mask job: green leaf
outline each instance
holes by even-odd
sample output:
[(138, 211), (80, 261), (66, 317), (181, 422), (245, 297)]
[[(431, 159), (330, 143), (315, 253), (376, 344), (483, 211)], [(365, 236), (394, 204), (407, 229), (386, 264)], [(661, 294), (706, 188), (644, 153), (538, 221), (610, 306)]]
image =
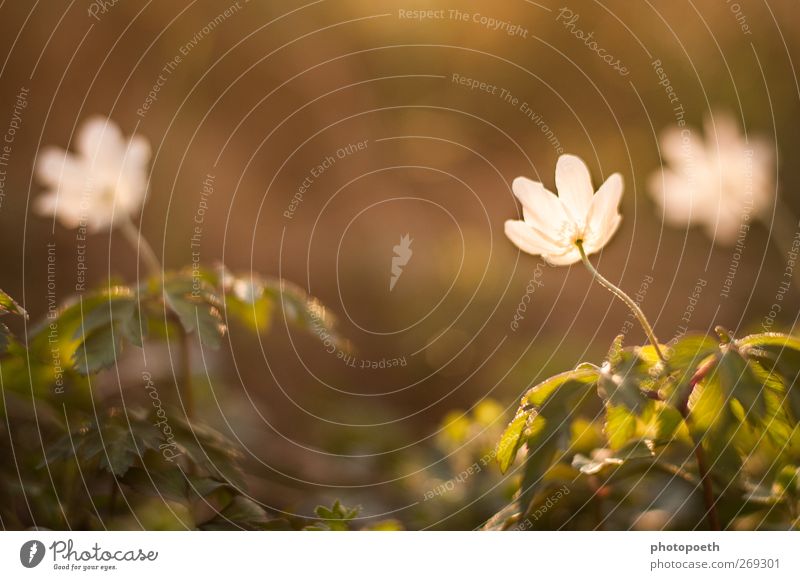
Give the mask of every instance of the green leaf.
[(744, 337), (737, 342), (740, 352), (748, 359), (757, 363), (767, 370), (780, 376), (786, 388), (786, 402), (796, 421), (800, 419), (800, 340), (788, 335), (776, 333), (764, 333)]
[(656, 433), (655, 435), (658, 442), (667, 442), (673, 439), (677, 430), (683, 424), (683, 419), (678, 410), (673, 407), (661, 404), (657, 410), (655, 418)]
[(202, 280), (193, 281), (184, 274), (166, 281), (164, 287), (164, 295), (167, 305), (177, 316), (182, 326), (187, 333), (197, 333), (202, 344), (210, 348), (218, 348), (226, 330), (218, 308), (219, 301), (213, 293), (211, 288)]
[(607, 362), (612, 368), (617, 366), (622, 362), (623, 350), (623, 343), (625, 335), (621, 334), (616, 336), (610, 348), (606, 358)]
[(711, 364), (710, 357), (719, 355), (719, 346), (716, 340), (706, 335), (689, 334), (678, 341), (670, 351), (667, 371), (671, 378), (672, 389), (666, 396), (671, 405), (680, 406), (684, 404), (690, 390), (690, 384), (701, 366), (705, 364)]
[[(582, 365), (576, 369), (554, 376), (529, 389), (522, 398), (518, 414), (527, 414), (532, 417), (521, 439), (527, 444), (527, 448), (522, 485), (518, 499), (521, 511), (525, 513), (531, 505), (545, 474), (552, 464), (560, 447), (568, 448), (570, 439), (570, 417), (591, 392), (600, 375), (598, 367)], [(508, 444), (514, 442), (517, 446), (521, 441), (514, 441), (513, 430), (508, 439)], [(507, 454), (511, 449), (504, 449)], [(519, 428), (519, 423), (513, 429)]]
[(226, 316), (235, 318), (242, 322), (246, 327), (256, 332), (265, 332), (270, 328), (275, 303), (271, 296), (266, 295), (264, 284), (261, 279), (255, 276), (246, 277), (236, 277), (226, 272), (223, 275), (223, 285)]
[(156, 428), (148, 423), (146, 413), (139, 409), (131, 408), (124, 411), (117, 408), (112, 408), (98, 416), (98, 422), (87, 422), (71, 433), (64, 436), (47, 450), (47, 463), (65, 460), (76, 460), (85, 470), (88, 465), (95, 465), (97, 469), (109, 472), (118, 477), (124, 476), (132, 466), (141, 464), (142, 455), (148, 451), (157, 450), (160, 442)]
[(681, 369), (695, 367), (699, 365), (702, 360), (717, 352), (719, 346), (716, 340), (709, 336), (698, 334), (688, 334), (680, 339), (671, 349), (669, 353), (668, 362), (674, 369)]
[(605, 430), (608, 437), (611, 449), (616, 450), (620, 449), (624, 446), (635, 436), (637, 423), (636, 416), (625, 407), (620, 405), (607, 405)]
[(734, 424), (735, 420), (730, 410), (729, 401), (719, 381), (719, 377), (715, 372), (698, 382), (693, 390), (688, 402), (688, 408), (692, 419), (691, 423), (693, 431), (702, 435), (707, 432), (717, 433)]
[(800, 495), (800, 469), (795, 465), (785, 465), (776, 476), (773, 485), (773, 492), (778, 496), (789, 496), (789, 501), (796, 501), (797, 496)]
[(26, 319), (28, 316), (27, 312), (10, 296), (2, 290), (0, 290), (0, 315), (10, 313), (22, 316)]
[(742, 460), (734, 445), (737, 433), (741, 433), (741, 425), (735, 418), (729, 398), (721, 384), (719, 373), (714, 373), (698, 383), (689, 399), (689, 409), (691, 418), (690, 427), (692, 432), (701, 438), (702, 444), (707, 453), (708, 464), (719, 481), (728, 480), (722, 483), (723, 488), (741, 474)]
[(766, 404), (764, 394), (765, 388), (754, 372), (749, 362), (734, 348), (725, 348), (714, 372), (717, 376), (724, 394), (729, 398), (733, 398), (739, 401), (742, 405), (748, 418), (758, 417), (763, 418), (766, 414)]
[(138, 347), (142, 348), (144, 340), (148, 335), (148, 323), (147, 318), (142, 316), (141, 305), (135, 303), (130, 316), (125, 320), (120, 321), (118, 326), (124, 337), (131, 343)]
[(197, 423), (188, 424), (181, 416), (172, 416), (171, 421), (173, 433), (180, 450), (199, 469), (212, 478), (227, 482), (232, 486), (243, 490), (246, 486), (239, 463), (242, 458), (242, 454), (239, 450), (238, 446), (223, 435), (209, 426)]
[(587, 475), (592, 475), (609, 468), (615, 469), (627, 462), (644, 460), (651, 461), (654, 457), (653, 446), (651, 441), (640, 439), (633, 439), (615, 452), (610, 449), (602, 448), (593, 451), (590, 458), (583, 455), (577, 455), (573, 458), (572, 466)]
[(146, 461), (147, 468), (131, 467), (125, 474), (120, 481), (138, 493), (145, 495), (159, 497), (172, 501), (187, 502), (187, 476), (176, 466), (164, 463), (162, 456), (158, 454), (156, 460)]
[(352, 348), (348, 341), (338, 334), (336, 317), (315, 298), (311, 296), (298, 286), (285, 280), (273, 279), (263, 279), (262, 282), (265, 295), (282, 308), (280, 312), (288, 323), (313, 334), (320, 340), (324, 342), (330, 341), (336, 348), (348, 353)]
[(559, 439), (558, 434), (562, 426), (555, 418), (548, 420), (538, 416), (535, 420), (542, 425), (536, 433), (528, 438), (527, 445), (528, 449), (524, 465), (524, 474), (522, 479), (518, 501), (523, 516), (527, 516), (531, 509), (537, 492), (541, 488), (546, 473), (558, 458)]
[(598, 382), (598, 395), (611, 406), (622, 406), (630, 411), (638, 413), (648, 400), (642, 391), (652, 388), (654, 381), (650, 373), (650, 365), (638, 355), (637, 351), (622, 351), (617, 358), (618, 364), (613, 367), (609, 365), (604, 366)]
[(82, 310), (83, 316), (80, 324), (74, 333), (73, 339), (80, 339), (85, 336), (89, 336), (93, 331), (110, 325), (114, 323), (124, 323), (130, 320), (136, 304), (135, 297), (130, 289), (123, 287), (118, 287), (102, 294), (100, 300), (85, 301)]
[(348, 508), (341, 504), (339, 500), (336, 500), (331, 508), (320, 505), (315, 508), (315, 513), (322, 520), (304, 528), (305, 530), (314, 531), (348, 531), (350, 528), (350, 523), (359, 513), (361, 507)]
[(109, 325), (95, 330), (78, 346), (73, 356), (73, 360), (76, 370), (85, 375), (97, 372), (114, 364), (122, 347), (119, 333), (115, 334), (113, 326)]
[(189, 487), (195, 494), (205, 498), (210, 496), (221, 490), (236, 491), (227, 481), (207, 477), (189, 476)]
[(130, 433), (120, 430), (114, 433), (105, 432), (102, 440), (103, 446), (103, 451), (100, 455), (99, 467), (113, 474), (118, 477), (122, 477), (140, 458)]
[(522, 398), (520, 406), (524, 407), (531, 406), (544, 413), (548, 401), (551, 407), (556, 407), (563, 403), (565, 397), (569, 397), (581, 392), (584, 388), (593, 384), (598, 380), (600, 374), (598, 368), (581, 368), (558, 374), (540, 383), (528, 390)]
[(514, 418), (508, 425), (496, 447), (496, 457), (500, 467), (501, 472), (505, 473), (512, 463), (519, 449), (524, 441), (522, 435), (531, 413), (523, 411), (519, 411)]
[(273, 520), (262, 507), (254, 501), (243, 496), (237, 494), (226, 507), (213, 518), (198, 527), (202, 530), (252, 530), (250, 531), (277, 529), (289, 529), (288, 523), (283, 520)]

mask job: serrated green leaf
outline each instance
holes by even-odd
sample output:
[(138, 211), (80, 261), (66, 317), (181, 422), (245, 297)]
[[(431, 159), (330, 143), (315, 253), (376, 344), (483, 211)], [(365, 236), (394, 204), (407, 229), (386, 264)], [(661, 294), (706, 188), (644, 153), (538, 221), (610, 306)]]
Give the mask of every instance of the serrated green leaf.
[(182, 326), (187, 333), (197, 333), (202, 344), (210, 348), (218, 348), (226, 329), (216, 305), (217, 301), (207, 289), (201, 285), (201, 289), (193, 292), (189, 281), (190, 290), (186, 291), (187, 281), (181, 278), (164, 285), (164, 294), (167, 305), (177, 316)]
[(113, 327), (109, 325), (95, 330), (78, 346), (73, 356), (73, 362), (77, 371), (84, 375), (97, 372), (114, 364), (122, 347), (119, 333), (115, 334)]
[(114, 289), (108, 293), (103, 293), (100, 300), (85, 301), (82, 310), (82, 321), (74, 333), (73, 338), (77, 340), (89, 335), (94, 331), (102, 327), (108, 326), (113, 323), (126, 323), (132, 315), (135, 305), (135, 298), (129, 289), (123, 287)]
[(105, 437), (103, 440), (103, 446), (104, 452), (100, 454), (100, 458), (99, 467), (113, 474), (118, 477), (124, 476), (129, 469), (141, 458), (135, 447), (132, 437), (126, 433), (122, 433), (112, 437)]
[(171, 421), (174, 437), (182, 453), (186, 455), (188, 459), (212, 478), (227, 482), (238, 489), (244, 489), (246, 485), (239, 463), (243, 457), (237, 445), (217, 431), (206, 425), (194, 423), (190, 424), (178, 416), (173, 416)]

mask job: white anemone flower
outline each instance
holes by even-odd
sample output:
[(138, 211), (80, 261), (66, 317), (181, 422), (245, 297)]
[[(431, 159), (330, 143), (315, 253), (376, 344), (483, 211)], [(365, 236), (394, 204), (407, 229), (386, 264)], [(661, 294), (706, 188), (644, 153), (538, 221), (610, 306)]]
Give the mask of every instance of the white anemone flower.
[(660, 139), (661, 151), (666, 165), (651, 176), (649, 183), (650, 193), (662, 210), (665, 221), (675, 226), (684, 228), (700, 224), (714, 241), (724, 245), (731, 245), (736, 242), (742, 225), (752, 218), (765, 218), (772, 208), (774, 193), (774, 151), (764, 140), (756, 138), (746, 139), (734, 118), (728, 114), (717, 113), (704, 120), (704, 139), (693, 130), (672, 127), (662, 132)]
[(36, 168), (38, 179), (48, 190), (36, 200), (35, 210), (41, 215), (54, 216), (67, 228), (85, 227), (88, 231), (97, 232), (130, 220), (131, 216), (140, 209), (145, 196), (148, 179), (148, 166), (151, 154), (149, 143), (140, 135), (126, 140), (118, 126), (108, 119), (100, 117), (93, 117), (85, 122), (79, 130), (76, 141), (76, 154), (57, 148), (47, 148), (39, 158)]
[(581, 261), (582, 257), (577, 243), (581, 243), (587, 255), (597, 252), (605, 246), (618, 228), (621, 218), (618, 209), (623, 190), (623, 180), (619, 173), (612, 174), (595, 193), (588, 168), (579, 157), (571, 155), (563, 155), (558, 158), (555, 177), (558, 196), (547, 189), (542, 184), (523, 177), (518, 177), (513, 181), (512, 190), (523, 206), (523, 220), (509, 220), (505, 222), (505, 232), (509, 239), (522, 250), (533, 255), (539, 255), (551, 265), (568, 265)]

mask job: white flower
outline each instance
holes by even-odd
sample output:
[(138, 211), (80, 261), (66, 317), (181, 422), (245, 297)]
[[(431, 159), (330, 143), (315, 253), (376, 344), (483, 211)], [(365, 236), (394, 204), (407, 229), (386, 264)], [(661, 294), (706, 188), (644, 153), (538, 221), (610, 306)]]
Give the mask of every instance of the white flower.
[(649, 186), (650, 193), (661, 208), (666, 221), (680, 227), (702, 225), (710, 237), (717, 242), (730, 245), (736, 241), (742, 223), (747, 223), (751, 217), (762, 217), (771, 209), (774, 192), (774, 155), (769, 145), (761, 139), (746, 140), (732, 116), (718, 113), (705, 119), (705, 140), (689, 129), (670, 128), (662, 132), (660, 143), (666, 166), (651, 176)]
[(523, 205), (523, 220), (509, 220), (505, 222), (505, 233), (514, 244), (527, 253), (540, 256), (552, 265), (567, 265), (582, 260), (576, 242), (580, 240), (587, 255), (599, 251), (608, 242), (619, 226), (621, 219), (618, 209), (623, 189), (621, 174), (615, 173), (609, 177), (595, 194), (588, 168), (580, 158), (572, 155), (561, 155), (558, 160), (556, 168), (556, 184), (558, 196), (546, 189), (542, 184), (523, 177), (516, 178), (512, 185), (513, 192)]
[(141, 136), (125, 139), (120, 130), (111, 120), (100, 117), (94, 117), (86, 121), (78, 132), (76, 143), (77, 153), (73, 154), (58, 148), (47, 148), (39, 158), (36, 168), (38, 179), (48, 190), (36, 200), (35, 210), (42, 215), (54, 215), (68, 228), (86, 227), (90, 231), (100, 231), (131, 217), (141, 206), (146, 192), (148, 176), (148, 165), (151, 154), (149, 143)]

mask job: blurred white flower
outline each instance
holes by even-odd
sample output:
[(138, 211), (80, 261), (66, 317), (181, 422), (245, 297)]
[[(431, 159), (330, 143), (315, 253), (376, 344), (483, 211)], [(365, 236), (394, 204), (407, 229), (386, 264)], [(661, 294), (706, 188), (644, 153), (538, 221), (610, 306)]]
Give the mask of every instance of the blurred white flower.
[(610, 176), (595, 194), (588, 168), (580, 158), (572, 155), (561, 155), (558, 160), (556, 170), (556, 184), (558, 196), (545, 188), (542, 184), (523, 177), (516, 178), (512, 185), (512, 190), (523, 206), (523, 220), (509, 220), (505, 222), (505, 233), (514, 244), (527, 253), (540, 256), (552, 265), (568, 265), (582, 260), (576, 242), (580, 240), (587, 255), (599, 251), (608, 242), (619, 226), (621, 219), (618, 209), (623, 189), (622, 176), (617, 173)]
[(666, 221), (678, 227), (702, 225), (710, 237), (717, 242), (729, 245), (735, 243), (742, 224), (753, 218), (763, 217), (771, 209), (774, 192), (774, 154), (772, 148), (763, 140), (756, 138), (745, 139), (734, 118), (727, 114), (718, 113), (706, 117), (704, 124), (705, 140), (689, 128), (679, 129), (675, 127), (663, 131), (660, 140), (665, 166), (651, 176), (649, 184), (650, 193), (661, 208)]
[(146, 191), (148, 176), (148, 165), (151, 154), (149, 143), (142, 136), (125, 139), (119, 127), (110, 120), (100, 117), (93, 117), (85, 122), (79, 130), (76, 141), (76, 154), (57, 148), (47, 148), (39, 158), (36, 168), (37, 177), (48, 190), (36, 200), (35, 208), (38, 213), (50, 216), (55, 215), (63, 225), (69, 228), (85, 227), (90, 231), (99, 231), (129, 219), (141, 207)]

